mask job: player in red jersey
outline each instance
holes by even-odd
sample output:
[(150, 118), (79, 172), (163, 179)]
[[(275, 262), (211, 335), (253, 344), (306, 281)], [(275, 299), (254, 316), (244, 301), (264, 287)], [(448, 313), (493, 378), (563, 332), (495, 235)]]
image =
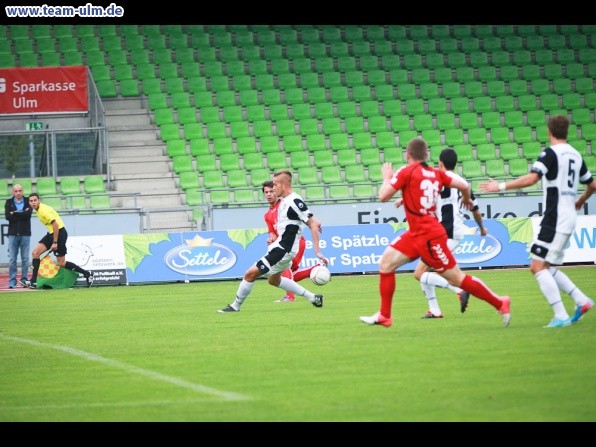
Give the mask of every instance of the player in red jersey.
[(510, 297), (496, 295), (479, 279), (464, 273), (457, 264), (448, 246), (448, 237), (445, 229), (435, 214), (437, 199), (444, 186), (457, 188), (462, 194), (461, 204), (468, 209), (473, 206), (469, 184), (463, 179), (456, 179), (439, 170), (429, 166), (425, 161), (428, 157), (428, 146), (422, 138), (414, 138), (407, 144), (406, 155), (408, 164), (394, 172), (391, 163), (385, 162), (382, 167), (383, 182), (379, 190), (379, 198), (381, 202), (388, 202), (397, 191), (401, 191), (405, 213), (410, 228), (406, 232), (396, 237), (384, 251), (379, 265), (381, 306), (380, 311), (373, 315), (359, 317), (364, 323), (372, 325), (376, 324), (388, 327), (392, 325), (392, 303), (396, 285), (395, 270), (402, 265), (420, 258), (429, 266), (455, 286), (487, 302), (501, 313), (504, 326), (510, 325)]
[[(262, 185), (262, 191), (266, 200), (269, 204), (269, 208), (264, 215), (264, 219), (267, 226), (269, 236), (267, 240), (268, 245), (275, 241), (278, 236), (277, 230), (278, 208), (281, 202), (279, 198), (275, 193), (273, 186), (273, 181), (265, 181)], [(307, 268), (299, 270), (299, 265), (303, 257), (306, 245), (306, 240), (302, 235), (299, 245), (299, 251), (292, 261), (291, 268), (284, 271), (281, 276), (292, 279), (296, 282), (309, 277), (311, 271), (317, 264)], [(290, 292), (286, 292), (286, 295), (282, 298), (275, 301), (277, 302), (292, 302), (296, 300), (294, 294)]]

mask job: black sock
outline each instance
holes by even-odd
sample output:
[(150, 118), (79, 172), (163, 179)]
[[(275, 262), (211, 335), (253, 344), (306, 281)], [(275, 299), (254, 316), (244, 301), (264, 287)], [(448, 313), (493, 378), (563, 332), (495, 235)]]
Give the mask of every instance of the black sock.
[(90, 276), (90, 272), (86, 270), (71, 262), (67, 261), (64, 267), (68, 269), (82, 274), (86, 277)]
[(32, 270), (32, 275), (30, 281), (32, 283), (36, 283), (37, 275), (38, 277), (38, 272), (40, 264), (40, 260), (39, 258), (35, 259), (35, 257), (32, 261), (33, 271)]

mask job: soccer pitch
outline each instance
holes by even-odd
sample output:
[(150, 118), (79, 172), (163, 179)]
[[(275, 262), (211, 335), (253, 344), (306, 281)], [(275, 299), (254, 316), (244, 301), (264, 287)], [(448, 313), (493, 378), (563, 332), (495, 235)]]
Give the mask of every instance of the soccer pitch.
[[(335, 276), (329, 284), (318, 288), (307, 279), (300, 284), (325, 296), (324, 308), (316, 308), (300, 296), (295, 302), (277, 303), (283, 292), (260, 279), (239, 313), (221, 314), (215, 311), (233, 301), (238, 281), (202, 282), (133, 286), (100, 287), (2, 293), (0, 303), (0, 422), (82, 421), (130, 421), (267, 422), (290, 421), (596, 421), (596, 386), (592, 379), (596, 370), (596, 310), (571, 327), (543, 329), (553, 315), (528, 269), (471, 271), (497, 293), (511, 295), (512, 323), (503, 328), (500, 315), (488, 304), (472, 296), (466, 313), (460, 313), (457, 295), (443, 289), (436, 290), (445, 319), (421, 319), (427, 308), (426, 300), (411, 273), (398, 273), (393, 327), (367, 326), (359, 321), (359, 315), (372, 315), (379, 307), (377, 275)], [(595, 266), (564, 267), (564, 271), (592, 298), (596, 297)], [(569, 313), (573, 312), (572, 298), (562, 295)]]

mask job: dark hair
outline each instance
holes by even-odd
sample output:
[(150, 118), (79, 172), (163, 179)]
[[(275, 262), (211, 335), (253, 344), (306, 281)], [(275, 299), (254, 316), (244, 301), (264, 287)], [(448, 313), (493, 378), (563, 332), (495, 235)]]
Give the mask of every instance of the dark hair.
[(419, 161), (425, 161), (428, 157), (428, 148), (427, 144), (425, 140), (419, 137), (415, 137), (408, 142), (406, 150), (414, 160)]
[(443, 164), (447, 170), (453, 170), (457, 163), (458, 159), (457, 154), (453, 149), (448, 148), (443, 150), (442, 150), (440, 154), (439, 159)]
[(554, 116), (550, 118), (548, 124), (548, 128), (551, 134), (554, 138), (561, 139), (567, 139), (569, 126), (569, 119), (565, 116), (560, 115), (558, 116)]
[(267, 180), (262, 183), (262, 192), (264, 192), (264, 190), (266, 187), (273, 188), (273, 181), (271, 180)]
[(40, 199), (40, 197), (38, 193), (34, 192), (29, 195), (30, 199), (32, 197), (38, 197), (36, 198)]

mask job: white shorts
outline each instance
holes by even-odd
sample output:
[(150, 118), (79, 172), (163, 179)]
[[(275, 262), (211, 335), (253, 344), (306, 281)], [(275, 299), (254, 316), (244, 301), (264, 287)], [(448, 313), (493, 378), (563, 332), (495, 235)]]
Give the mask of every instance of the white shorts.
[(529, 250), (533, 259), (542, 260), (554, 265), (561, 265), (563, 262), (565, 251), (564, 251), (568, 244), (571, 234), (560, 233), (556, 232), (552, 241), (553, 242), (547, 242), (540, 240), (540, 233), (533, 241)]
[(453, 251), (459, 244), (461, 240), (462, 239), (453, 239), (449, 238), (447, 242), (447, 244), (450, 250), (453, 252)]
[(268, 276), (285, 271), (291, 267), (293, 258), (296, 256), (296, 252), (287, 252), (276, 243), (270, 245), (267, 253), (255, 263), (261, 273), (261, 276)]

